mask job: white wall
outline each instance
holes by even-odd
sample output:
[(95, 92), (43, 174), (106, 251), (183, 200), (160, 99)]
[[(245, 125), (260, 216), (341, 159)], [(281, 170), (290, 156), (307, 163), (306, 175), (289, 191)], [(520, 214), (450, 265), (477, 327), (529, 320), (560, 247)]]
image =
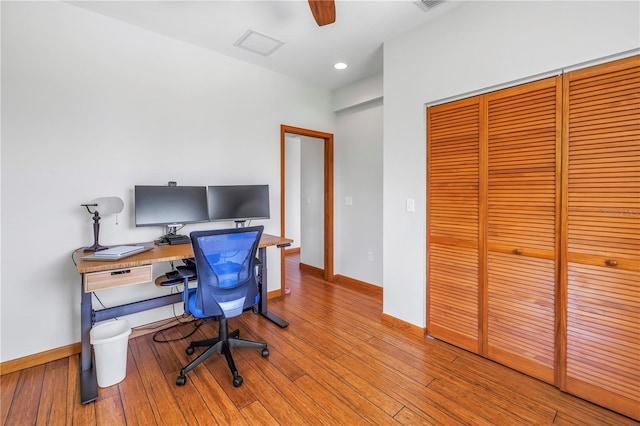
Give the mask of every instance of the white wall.
[[(491, 1), (475, 1), (462, 4), (418, 29), (385, 44), (384, 53), (384, 258), (384, 294), (383, 311), (387, 314), (418, 326), (424, 326), (426, 315), (426, 205), (426, 153), (425, 104), (438, 100), (494, 86), (638, 48), (640, 44), (639, 2), (589, 1), (527, 2)], [(416, 199), (416, 212), (411, 214), (406, 211), (407, 198)]]
[[(383, 169), (382, 144), (383, 106), (381, 98), (341, 110), (337, 115), (335, 141), (335, 181), (341, 183), (335, 190), (335, 234), (334, 273), (382, 287), (382, 248)], [(347, 196), (352, 204), (347, 206)]]
[[(383, 117), (383, 74), (379, 73), (333, 91), (333, 107), (336, 112), (336, 128), (334, 148), (335, 178), (336, 183), (334, 210), (335, 214), (334, 261), (334, 273), (381, 287), (383, 282), (382, 269), (383, 264), (382, 253), (383, 159), (382, 155)], [(347, 205), (347, 197), (351, 198), (351, 205)]]
[(379, 73), (372, 76), (359, 80), (348, 85), (335, 90), (332, 97), (332, 102), (334, 111), (339, 111), (372, 102), (381, 100), (383, 96), (383, 73)]
[[(135, 228), (133, 218), (133, 185), (138, 184), (164, 184), (171, 179), (182, 185), (265, 183), (270, 185), (271, 219), (263, 222), (267, 233), (280, 234), (280, 124), (333, 131), (335, 126), (329, 91), (183, 43), (59, 2), (2, 2), (2, 106), (1, 183), (2, 187), (1, 362), (68, 345), (80, 340), (80, 279), (70, 259), (73, 249), (92, 244), (91, 217), (80, 205), (100, 196), (120, 196), (126, 204), (117, 226), (114, 217), (103, 217), (100, 243), (113, 244), (152, 240), (161, 234), (162, 228)], [(98, 294), (105, 304), (162, 294), (151, 283)], [(280, 266), (277, 249), (269, 249), (269, 289), (280, 288)], [(133, 325), (173, 316), (172, 308), (162, 308), (130, 318)], [(223, 225), (188, 225), (185, 231)]]

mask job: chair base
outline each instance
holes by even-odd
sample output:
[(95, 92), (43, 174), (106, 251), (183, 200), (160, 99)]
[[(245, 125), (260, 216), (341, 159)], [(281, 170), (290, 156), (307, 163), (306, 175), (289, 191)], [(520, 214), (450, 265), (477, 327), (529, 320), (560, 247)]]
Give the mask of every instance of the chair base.
[(231, 348), (240, 347), (262, 349), (261, 357), (268, 357), (269, 353), (266, 343), (246, 340), (239, 338), (239, 330), (228, 331), (227, 317), (219, 319), (219, 335), (215, 338), (198, 341), (194, 341), (185, 349), (188, 355), (194, 354), (194, 347), (207, 347), (207, 349), (191, 362), (180, 370), (180, 374), (176, 380), (176, 385), (181, 386), (186, 383), (186, 374), (211, 356), (216, 353), (223, 353), (233, 376), (233, 383), (234, 387), (238, 387), (243, 384), (243, 379), (239, 374), (235, 365), (231, 352)]

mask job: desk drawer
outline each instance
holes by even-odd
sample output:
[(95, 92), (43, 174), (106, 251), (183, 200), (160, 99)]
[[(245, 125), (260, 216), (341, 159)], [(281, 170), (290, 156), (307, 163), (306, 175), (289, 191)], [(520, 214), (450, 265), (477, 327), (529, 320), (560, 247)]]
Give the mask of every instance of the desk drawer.
[(85, 292), (90, 292), (98, 290), (117, 287), (150, 282), (152, 281), (152, 265), (126, 268), (101, 272), (89, 273), (84, 274), (84, 288)]

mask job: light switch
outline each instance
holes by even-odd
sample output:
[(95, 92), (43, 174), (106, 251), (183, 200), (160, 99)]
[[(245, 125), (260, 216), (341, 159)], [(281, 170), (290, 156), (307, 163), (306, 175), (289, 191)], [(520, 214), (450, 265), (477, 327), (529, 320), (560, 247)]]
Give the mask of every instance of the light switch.
[(406, 202), (406, 206), (407, 212), (415, 212), (415, 199), (409, 198)]
[(351, 196), (346, 196), (345, 199), (345, 205), (350, 206), (353, 204), (353, 200)]

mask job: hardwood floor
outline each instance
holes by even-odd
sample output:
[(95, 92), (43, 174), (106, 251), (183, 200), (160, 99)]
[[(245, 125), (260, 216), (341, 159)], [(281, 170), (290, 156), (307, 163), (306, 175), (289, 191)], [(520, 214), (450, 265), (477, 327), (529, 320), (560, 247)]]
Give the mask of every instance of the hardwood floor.
[[(185, 354), (186, 341), (155, 343), (152, 333), (129, 340), (126, 379), (117, 385), (100, 389), (97, 402), (85, 405), (79, 403), (78, 355), (1, 376), (1, 420), (4, 425), (149, 425), (218, 424), (275, 425), (440, 424), (515, 425), (548, 424), (571, 425), (631, 425), (637, 422), (562, 392), (551, 386), (437, 340), (417, 337), (381, 324), (382, 296), (363, 288), (325, 282), (319, 277), (298, 270), (298, 255), (289, 255), (287, 259), (287, 276), (291, 295), (269, 301), (269, 309), (289, 321), (290, 327), (283, 329), (249, 312), (230, 320), (230, 327), (239, 328), (244, 337), (269, 342), (270, 357), (263, 359), (257, 349), (234, 349), (234, 358), (245, 383), (240, 388), (233, 387), (224, 357), (215, 356), (188, 374), (186, 386), (174, 385), (179, 369), (192, 357)], [(208, 337), (216, 334), (216, 323), (208, 322), (197, 330), (194, 337)], [(166, 339), (177, 338), (193, 329), (190, 324), (162, 333)]]

